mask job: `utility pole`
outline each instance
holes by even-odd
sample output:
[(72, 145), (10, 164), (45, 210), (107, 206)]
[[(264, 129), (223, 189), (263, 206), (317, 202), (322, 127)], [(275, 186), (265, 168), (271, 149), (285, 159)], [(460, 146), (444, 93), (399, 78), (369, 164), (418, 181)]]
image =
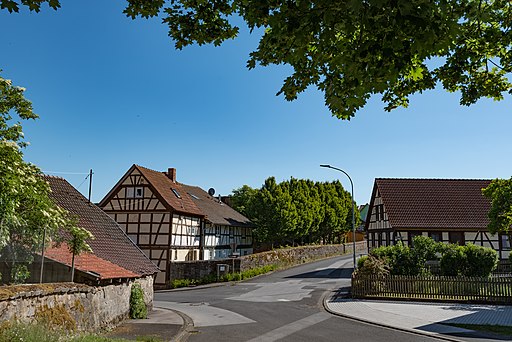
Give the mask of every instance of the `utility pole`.
[(41, 257), (40, 276), (40, 283), (44, 282), (43, 281), (44, 262), (45, 254), (45, 249), (46, 231), (46, 227), (44, 227), (43, 232), (43, 237), (42, 246)]
[(94, 170), (90, 169), (89, 178), (89, 186), (88, 199), (90, 203), (91, 201), (92, 184), (93, 171)]

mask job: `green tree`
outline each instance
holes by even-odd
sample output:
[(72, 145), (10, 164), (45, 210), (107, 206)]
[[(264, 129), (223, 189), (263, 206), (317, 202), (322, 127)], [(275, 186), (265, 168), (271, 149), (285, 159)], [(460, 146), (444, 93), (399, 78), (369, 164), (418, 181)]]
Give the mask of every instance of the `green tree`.
[(89, 231), (76, 225), (72, 223), (66, 230), (69, 233), (70, 237), (67, 241), (69, 250), (72, 255), (72, 263), (71, 282), (74, 282), (75, 264), (75, 257), (85, 252), (93, 252), (90, 246), (86, 241), (95, 238)]
[(488, 230), (493, 234), (500, 233), (509, 234), (512, 223), (512, 178), (507, 180), (501, 179), (496, 179), (491, 182), (487, 188), (482, 189), (482, 194), (491, 200), (491, 207), (488, 216), (490, 221), (488, 225)]
[[(251, 31), (262, 34), (258, 47), (250, 55), (248, 67), (288, 64), (293, 67), (293, 73), (285, 79), (279, 92), (288, 100), (293, 100), (308, 87), (315, 86), (324, 93), (325, 102), (334, 116), (348, 120), (375, 94), (381, 94), (387, 111), (400, 106), (407, 107), (410, 95), (433, 89), (439, 84), (449, 92), (460, 91), (462, 105), (471, 105), (484, 96), (498, 101), (512, 91), (512, 85), (507, 75), (512, 69), (512, 6), (509, 0), (373, 0), (361, 1), (301, 0), (280, 1), (214, 0), (191, 1), (187, 0), (127, 0), (126, 15), (132, 19), (158, 17), (169, 27), (169, 36), (174, 40), (177, 50), (192, 44), (201, 45), (211, 43), (217, 45), (238, 35), (240, 18)], [(38, 12), (42, 3), (47, 3), (53, 10), (61, 6), (59, 0), (0, 0), (0, 8), (16, 13), (21, 3)]]
[(255, 203), (258, 190), (254, 189), (247, 185), (243, 185), (241, 188), (233, 189), (231, 199), (231, 204), (233, 208), (251, 220), (255, 222)]
[[(351, 207), (352, 203), (350, 194), (344, 190), (340, 182), (326, 183), (320, 183), (307, 180), (291, 178), (278, 184), (274, 177), (269, 177), (260, 189), (256, 190), (246, 186), (234, 190), (232, 200), (234, 207), (250, 218), (257, 227), (254, 232), (257, 242), (264, 245), (275, 246), (303, 244), (307, 242), (319, 242), (326, 243), (343, 242), (342, 237), (344, 233), (352, 229), (351, 216)], [(358, 213), (356, 209), (356, 218)]]
[[(323, 213), (324, 213), (318, 234), (322, 241), (331, 243), (337, 241), (341, 243), (344, 238), (346, 233), (352, 231), (352, 201), (350, 193), (345, 190), (339, 181), (337, 181), (330, 183), (318, 183), (317, 186), (322, 197)], [(359, 221), (359, 212), (356, 206), (354, 213), (356, 226)]]
[[(26, 278), (26, 272), (22, 272), (33, 259), (32, 253), (39, 247), (43, 239), (43, 230), (46, 230), (48, 239), (55, 238), (60, 227), (72, 227), (72, 221), (66, 211), (55, 205), (49, 196), (50, 188), (37, 167), (23, 160), (22, 148), (28, 144), (23, 139), (22, 127), (19, 121), (13, 123), (14, 119), (23, 120), (36, 119), (37, 115), (33, 112), (31, 103), (24, 96), (24, 88), (13, 86), (11, 81), (0, 77), (0, 258), (5, 264), (9, 272), (1, 279), (6, 282), (18, 281), (22, 278)], [(20, 273), (25, 276), (19, 278)]]

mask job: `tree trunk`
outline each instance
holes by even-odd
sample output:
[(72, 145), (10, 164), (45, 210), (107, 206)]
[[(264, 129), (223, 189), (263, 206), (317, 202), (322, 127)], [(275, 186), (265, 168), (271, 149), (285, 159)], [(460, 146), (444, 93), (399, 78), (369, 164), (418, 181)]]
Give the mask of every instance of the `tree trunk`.
[(74, 282), (74, 277), (75, 265), (74, 267), (75, 263), (75, 255), (73, 252), (72, 256), (72, 260), (71, 273), (71, 282)]

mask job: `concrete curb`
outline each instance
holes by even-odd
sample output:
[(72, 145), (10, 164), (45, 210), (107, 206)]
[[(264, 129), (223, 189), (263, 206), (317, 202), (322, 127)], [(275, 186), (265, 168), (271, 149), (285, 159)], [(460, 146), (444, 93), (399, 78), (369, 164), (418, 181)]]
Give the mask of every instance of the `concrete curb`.
[(332, 296), (332, 291), (330, 292), (326, 292), (323, 297), (323, 304), (324, 310), (331, 314), (348, 319), (364, 323), (381, 327), (394, 330), (401, 331), (417, 335), (423, 336), (430, 337), (451, 342), (465, 342), (459, 339), (453, 338), (449, 336), (437, 333), (433, 333), (414, 329), (403, 328), (389, 325), (364, 319), (346, 314), (341, 313), (331, 310), (328, 306), (328, 297)]
[(175, 313), (181, 317), (183, 321), (183, 325), (175, 336), (171, 338), (171, 341), (178, 342), (187, 341), (188, 338), (192, 331), (194, 327), (194, 324), (192, 319), (187, 315), (179, 311), (165, 308), (159, 308), (159, 309), (171, 311)]

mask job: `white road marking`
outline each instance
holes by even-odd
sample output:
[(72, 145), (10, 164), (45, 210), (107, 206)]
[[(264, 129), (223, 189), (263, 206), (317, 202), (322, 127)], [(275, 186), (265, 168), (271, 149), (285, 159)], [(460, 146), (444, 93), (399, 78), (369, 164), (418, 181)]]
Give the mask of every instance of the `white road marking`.
[(211, 306), (207, 303), (181, 303), (173, 302), (155, 301), (154, 304), (155, 307), (171, 309), (179, 311), (190, 317), (193, 321), (195, 327), (222, 326), (226, 325), (241, 324), (254, 323), (256, 322), (246, 317), (231, 311)]
[(262, 335), (252, 339), (247, 342), (269, 342), (276, 341), (304, 329), (331, 318), (331, 316), (325, 312), (321, 312), (299, 320), (291, 323), (270, 331)]
[(282, 282), (255, 284), (258, 287), (256, 289), (234, 297), (226, 298), (230, 300), (253, 302), (274, 302), (286, 300), (289, 301), (299, 301), (305, 298), (311, 297), (312, 288), (306, 290), (304, 287), (312, 285), (309, 283), (305, 283), (300, 280), (290, 280)]

